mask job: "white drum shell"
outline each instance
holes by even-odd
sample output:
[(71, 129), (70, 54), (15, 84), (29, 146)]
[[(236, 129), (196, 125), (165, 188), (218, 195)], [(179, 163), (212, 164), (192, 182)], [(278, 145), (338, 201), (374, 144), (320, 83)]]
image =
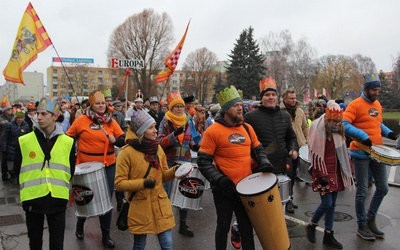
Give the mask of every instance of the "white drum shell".
[(284, 175), (277, 175), (278, 181), (279, 192), (280, 194), (282, 203), (285, 203), (289, 201), (290, 199), (290, 178)]
[(308, 169), (309, 168), (311, 164), (309, 160), (309, 150), (308, 145), (303, 145), (299, 150), (299, 156), (300, 160), (299, 161), (299, 165), (297, 171), (297, 176), (303, 181), (310, 184), (312, 183), (312, 176), (309, 174)]
[(76, 211), (76, 216), (81, 217), (92, 217), (102, 215), (110, 211), (113, 207), (111, 201), (104, 165), (99, 162), (88, 162), (86, 163), (76, 165), (75, 172), (72, 182), (72, 189), (74, 197), (74, 203)]
[(174, 179), (172, 184), (170, 198), (172, 205), (182, 208), (185, 208), (195, 210), (201, 210), (201, 203), (203, 199), (207, 193), (206, 191), (210, 188), (210, 184), (198, 169), (197, 164), (192, 163), (194, 167), (193, 170), (188, 177), (181, 180), (177, 179)]

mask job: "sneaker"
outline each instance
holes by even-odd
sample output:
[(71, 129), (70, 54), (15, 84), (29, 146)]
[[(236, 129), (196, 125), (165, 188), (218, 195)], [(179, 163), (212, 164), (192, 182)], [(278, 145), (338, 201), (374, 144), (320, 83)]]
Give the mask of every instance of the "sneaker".
[(294, 214), (295, 211), (294, 210), (293, 203), (290, 201), (286, 203), (285, 209), (286, 213)]
[(376, 238), (367, 225), (362, 225), (364, 226), (359, 226), (357, 233), (357, 235), (363, 239), (371, 241), (374, 241)]
[(308, 224), (306, 227), (307, 238), (311, 243), (315, 243), (316, 241), (316, 235), (315, 237), (316, 227), (317, 225), (312, 224)]
[(230, 240), (231, 244), (234, 249), (240, 249), (241, 247), (241, 240), (240, 231), (239, 231), (237, 222), (236, 221), (232, 224), (231, 229), (231, 235)]
[(385, 234), (381, 230), (380, 231), (376, 225), (375, 220), (371, 220), (367, 219), (367, 225), (370, 230), (374, 236), (380, 238), (384, 238)]

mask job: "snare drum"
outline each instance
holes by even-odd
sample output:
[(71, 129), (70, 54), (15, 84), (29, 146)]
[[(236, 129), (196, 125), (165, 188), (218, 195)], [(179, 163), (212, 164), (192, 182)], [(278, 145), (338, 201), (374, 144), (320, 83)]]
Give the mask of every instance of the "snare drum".
[(279, 188), (280, 198), (281, 196), (281, 202), (284, 203), (288, 202), (290, 199), (290, 179), (288, 176), (284, 175), (277, 175)]
[(382, 145), (373, 145), (371, 148), (370, 157), (374, 160), (378, 162), (382, 162), (383, 163), (391, 166), (400, 165), (400, 152), (392, 148)]
[[(170, 198), (172, 205), (182, 208), (185, 208), (195, 210), (201, 210), (201, 203), (206, 194), (205, 190), (208, 190), (209, 184), (205, 178), (200, 172), (197, 167), (189, 163), (185, 163), (176, 171), (175, 176), (182, 176), (184, 171), (186, 178), (180, 180), (174, 178), (171, 191)], [(192, 167), (192, 171), (187, 175), (186, 175), (189, 171), (187, 167), (184, 165), (188, 164)]]
[(193, 166), (191, 163), (184, 163), (177, 169), (175, 173), (175, 177), (179, 180), (183, 179), (188, 176), (189, 176), (191, 172), (192, 172), (194, 167)]
[(74, 201), (76, 212), (76, 216), (81, 217), (91, 217), (105, 214), (113, 208), (111, 202), (110, 194), (105, 171), (103, 163), (97, 162), (87, 162), (75, 166), (75, 173), (72, 182), (72, 190), (74, 197)]
[(278, 186), (278, 179), (273, 173), (256, 173), (251, 175), (250, 175), (239, 182), (236, 187), (242, 202), (256, 232), (263, 249), (290, 249), (290, 242), (283, 211)]
[(309, 173), (308, 170), (311, 165), (310, 161), (309, 160), (309, 150), (308, 145), (303, 145), (299, 150), (299, 158), (300, 158), (299, 162), (299, 166), (297, 170), (297, 176), (303, 181), (310, 184), (312, 183), (312, 177)]

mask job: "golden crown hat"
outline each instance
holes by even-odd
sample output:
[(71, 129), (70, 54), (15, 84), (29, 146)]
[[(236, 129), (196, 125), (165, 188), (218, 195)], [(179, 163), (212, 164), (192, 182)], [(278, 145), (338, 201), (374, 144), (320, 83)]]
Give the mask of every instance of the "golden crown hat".
[(52, 113), (59, 113), (60, 109), (60, 104), (58, 102), (54, 101), (52, 101), (48, 98), (42, 98), (37, 108), (37, 110), (45, 110)]
[(105, 98), (107, 98), (112, 97), (111, 90), (112, 89), (106, 89), (101, 91)]
[(167, 97), (167, 103), (170, 104), (173, 100), (177, 99), (181, 99), (183, 100), (180, 94), (180, 93), (181, 92), (173, 91), (169, 93)]
[(338, 121), (343, 119), (343, 111), (339, 105), (334, 100), (330, 100), (327, 104), (327, 108), (325, 110), (325, 119)]
[(105, 102), (105, 97), (103, 93), (99, 91), (97, 91), (89, 95), (89, 101), (90, 105), (92, 105), (97, 102)]
[(265, 90), (268, 89), (272, 89), (276, 90), (277, 88), (276, 82), (274, 78), (270, 77), (266, 78), (261, 80), (259, 85), (260, 91), (260, 93)]
[(9, 100), (7, 96), (5, 95), (3, 95), (1, 103), (1, 109), (2, 107), (3, 111), (9, 109), (11, 109), (12, 108)]
[(235, 102), (242, 101), (242, 99), (239, 94), (237, 89), (232, 85), (229, 87), (227, 87), (219, 92), (220, 93), (216, 94), (216, 98), (221, 107), (222, 110), (225, 111), (231, 107)]

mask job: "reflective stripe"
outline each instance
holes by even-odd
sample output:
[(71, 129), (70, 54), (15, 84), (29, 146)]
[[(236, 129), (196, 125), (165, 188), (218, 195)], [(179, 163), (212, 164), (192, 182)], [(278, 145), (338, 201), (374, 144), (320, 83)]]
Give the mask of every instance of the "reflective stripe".
[(61, 180), (56, 179), (52, 178), (48, 178), (46, 182), (46, 178), (39, 178), (41, 179), (37, 179), (25, 182), (20, 184), (20, 189), (27, 188), (34, 186), (43, 184), (47, 184), (49, 183), (54, 185), (61, 186), (69, 188), (69, 184)]
[[(65, 166), (66, 165), (59, 164), (52, 162), (48, 163), (50, 164), (46, 164), (47, 166), (45, 167), (48, 167), (52, 169), (55, 169), (64, 171), (68, 173), (70, 170), (70, 168)], [(28, 171), (41, 169), (43, 165), (43, 163), (39, 164), (32, 164), (25, 166), (22, 167), (20, 173), (23, 173)]]

